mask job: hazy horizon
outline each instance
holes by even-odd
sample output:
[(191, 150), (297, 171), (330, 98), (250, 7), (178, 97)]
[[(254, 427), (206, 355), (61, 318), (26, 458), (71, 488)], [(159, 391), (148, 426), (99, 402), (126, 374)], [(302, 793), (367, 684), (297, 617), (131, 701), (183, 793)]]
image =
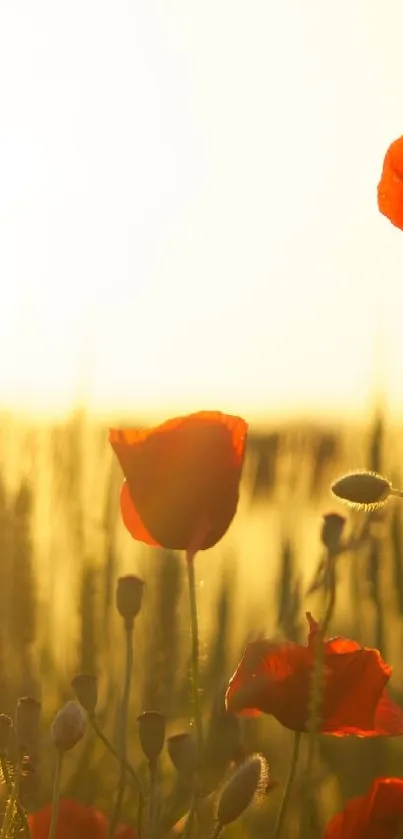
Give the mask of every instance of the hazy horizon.
[(0, 10), (0, 66), (7, 81), (0, 93), (0, 195), (2, 303), (0, 311), (0, 406), (37, 415), (64, 414), (83, 402), (94, 413), (158, 417), (212, 406), (251, 417), (361, 417), (381, 398), (392, 416), (403, 416), (401, 318), (403, 235), (377, 212), (376, 190), (387, 145), (403, 132), (400, 44), (403, 8), (397, 0), (369, 7), (366, 0), (343, 0), (332, 8), (316, 1), (198, 2), (189, 5), (182, 0), (118, 3), (73, 0), (67, 7), (44, 0), (5, 0)]

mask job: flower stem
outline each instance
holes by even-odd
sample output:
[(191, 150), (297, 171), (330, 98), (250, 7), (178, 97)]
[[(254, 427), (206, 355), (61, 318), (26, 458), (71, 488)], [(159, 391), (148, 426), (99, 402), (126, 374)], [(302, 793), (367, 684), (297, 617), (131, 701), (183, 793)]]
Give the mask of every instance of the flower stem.
[(14, 780), (12, 785), (7, 803), (3, 824), (1, 830), (1, 839), (6, 839), (9, 835), (14, 816), (14, 812), (18, 805), (19, 790), (21, 775), (21, 760), (19, 759), (16, 766)]
[(310, 700), (309, 715), (307, 724), (308, 736), (308, 747), (305, 788), (305, 797), (302, 812), (300, 836), (304, 839), (308, 839), (311, 819), (315, 784), (313, 774), (318, 734), (322, 721), (322, 713), (324, 682), (324, 658), (325, 652), (324, 645), (325, 637), (335, 608), (336, 593), (335, 557), (329, 554), (328, 558), (329, 568), (329, 599), (324, 618), (316, 633), (314, 640), (314, 664), (310, 692)]
[(199, 695), (200, 686), (199, 681), (199, 637), (195, 573), (194, 562), (196, 551), (189, 549), (186, 553), (186, 558), (191, 629), (192, 644), (191, 659), (191, 682), (194, 720), (195, 724), (197, 743), (197, 767), (194, 792), (191, 806), (183, 832), (183, 839), (189, 839), (192, 831), (200, 795), (201, 781), (201, 772), (203, 749), (204, 741), (202, 719)]
[(108, 839), (112, 839), (114, 835), (120, 817), (124, 795), (126, 778), (127, 723), (133, 665), (133, 646), (134, 620), (125, 623), (125, 636), (126, 658), (123, 689), (120, 712), (117, 753), (120, 761), (120, 768), (117, 794), (109, 826)]
[[(11, 797), (13, 788), (12, 779), (11, 779), (7, 761), (5, 753), (0, 753), (0, 765), (3, 777), (10, 797)], [(30, 830), (26, 813), (24, 808), (17, 795), (15, 803), (18, 810), (19, 817), (20, 817), (26, 839), (30, 839)]]
[(148, 805), (147, 824), (147, 828), (146, 835), (147, 839), (155, 839), (155, 835), (157, 818), (157, 809), (158, 805), (157, 796), (158, 783), (157, 770), (157, 762), (155, 761), (149, 763), (150, 784)]
[(191, 626), (192, 644), (191, 664), (192, 668), (191, 675), (191, 680), (194, 718), (195, 724), (197, 741), (199, 762), (200, 762), (203, 748), (203, 733), (201, 711), (199, 697), (199, 638), (195, 575), (194, 562), (194, 556), (187, 556), (188, 588)]
[(279, 839), (283, 826), (285, 814), (290, 796), (292, 784), (294, 779), (298, 760), (301, 737), (301, 732), (295, 732), (294, 739), (293, 750), (288, 774), (279, 810), (277, 816), (275, 827), (273, 835), (273, 839)]
[[(137, 826), (138, 834), (141, 838), (142, 819), (144, 806), (144, 798), (142, 788), (137, 774), (135, 770), (128, 760), (125, 757), (124, 764), (126, 770), (133, 780), (137, 790), (138, 800)], [(94, 731), (103, 744), (114, 757), (119, 761), (121, 760), (117, 751), (109, 739), (102, 731), (93, 713), (90, 717), (90, 721)]]
[(60, 795), (61, 775), (64, 752), (58, 748), (57, 754), (53, 786), (52, 807), (51, 821), (49, 830), (48, 839), (55, 839), (57, 832), (57, 828), (59, 812)]

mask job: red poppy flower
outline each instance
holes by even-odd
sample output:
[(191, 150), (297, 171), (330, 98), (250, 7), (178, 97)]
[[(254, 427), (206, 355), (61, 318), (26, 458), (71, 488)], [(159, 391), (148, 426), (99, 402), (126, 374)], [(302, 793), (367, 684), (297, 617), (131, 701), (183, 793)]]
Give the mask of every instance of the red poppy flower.
[(170, 420), (151, 430), (111, 429), (109, 438), (126, 478), (121, 491), (121, 510), (124, 523), (133, 537), (148, 544), (173, 549), (187, 549), (201, 520), (206, 520), (207, 525), (200, 549), (210, 548), (220, 540), (228, 528), (236, 512), (247, 431), (247, 424), (242, 418), (206, 411)]
[(403, 779), (397, 778), (376, 778), (365, 795), (353, 798), (348, 801), (343, 811), (339, 813), (328, 823), (324, 839), (395, 839), (398, 835), (399, 828), (403, 823)]
[(403, 230), (403, 137), (400, 137), (391, 144), (385, 155), (381, 179), (378, 185), (378, 205), (380, 212), (386, 216), (394, 225)]
[[(403, 712), (390, 699), (385, 689), (393, 668), (382, 660), (380, 653), (376, 649), (363, 648), (356, 642), (340, 637), (336, 637), (325, 642), (324, 659), (324, 684), (321, 732), (338, 736), (355, 735), (361, 737), (403, 734)], [(263, 713), (272, 714), (284, 726), (295, 731), (305, 731), (307, 725), (311, 676), (315, 652), (314, 638), (318, 625), (307, 612), (310, 630), (307, 646), (291, 643), (276, 644), (266, 640), (252, 642), (247, 646), (243, 657), (229, 684), (226, 696), (227, 710), (247, 716), (253, 716)]]
[[(108, 820), (105, 815), (92, 807), (88, 807), (73, 799), (61, 798), (60, 803), (56, 839), (107, 839), (108, 831)], [(50, 804), (39, 811), (29, 815), (28, 820), (32, 839), (47, 839), (49, 832), (52, 808)], [(133, 828), (127, 825), (119, 825), (115, 833), (115, 839), (136, 839), (136, 834)]]

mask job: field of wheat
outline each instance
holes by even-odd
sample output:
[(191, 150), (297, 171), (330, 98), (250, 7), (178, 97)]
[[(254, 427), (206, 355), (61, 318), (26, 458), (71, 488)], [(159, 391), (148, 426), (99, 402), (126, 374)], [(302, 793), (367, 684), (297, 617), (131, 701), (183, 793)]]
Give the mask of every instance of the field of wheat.
[[(63, 425), (37, 426), (4, 415), (0, 431), (0, 545), (0, 711), (13, 717), (18, 697), (29, 695), (42, 702), (40, 735), (34, 769), (23, 780), (22, 794), (30, 812), (51, 799), (53, 769), (50, 725), (57, 710), (73, 696), (71, 681), (77, 672), (97, 675), (99, 687), (98, 720), (112, 742), (116, 736), (124, 659), (124, 642), (121, 619), (115, 608), (116, 581), (123, 574), (138, 574), (145, 582), (142, 612), (136, 623), (133, 682), (128, 719), (127, 753), (143, 779), (148, 771), (139, 746), (137, 718), (145, 709), (163, 713), (169, 736), (188, 731), (192, 717), (189, 683), (190, 631), (184, 562), (181, 555), (132, 542), (120, 521), (118, 502), (121, 473), (108, 445), (106, 428), (79, 412)], [(273, 823), (291, 752), (292, 736), (272, 716), (237, 721), (236, 730), (229, 730), (221, 709), (223, 692), (247, 642), (262, 637), (306, 642), (305, 610), (321, 618), (321, 592), (314, 584), (321, 557), (320, 516), (341, 506), (328, 490), (335, 477), (358, 466), (386, 474), (399, 486), (399, 432), (378, 416), (365, 428), (350, 429), (297, 426), (249, 432), (239, 511), (227, 535), (215, 548), (197, 556), (196, 574), (200, 629), (200, 692), (203, 715), (209, 726), (212, 788), (224, 778), (226, 742), (233, 737), (245, 755), (259, 751), (267, 759), (271, 778), (277, 785), (263, 803), (227, 830), (229, 836), (267, 836)], [(397, 499), (376, 515), (368, 544), (339, 558), (337, 603), (330, 631), (377, 648), (394, 667), (390, 693), (403, 707), (403, 668), (401, 658), (403, 603), (403, 507)], [(403, 751), (399, 740), (345, 738), (342, 742), (324, 735), (320, 738), (320, 764), (317, 779), (317, 821), (322, 827), (347, 797), (364, 792), (374, 776), (397, 774)], [(118, 773), (115, 759), (90, 732), (68, 756), (64, 769), (63, 794), (109, 811)], [(164, 804), (161, 814), (161, 835), (169, 834), (188, 807), (190, 791), (184, 778), (177, 774), (167, 753), (162, 754), (161, 773)], [(301, 794), (302, 775), (296, 775), (288, 824), (292, 836)], [(122, 810), (127, 823), (135, 818), (136, 798), (128, 784)], [(369, 514), (349, 512), (347, 526), (351, 528)]]

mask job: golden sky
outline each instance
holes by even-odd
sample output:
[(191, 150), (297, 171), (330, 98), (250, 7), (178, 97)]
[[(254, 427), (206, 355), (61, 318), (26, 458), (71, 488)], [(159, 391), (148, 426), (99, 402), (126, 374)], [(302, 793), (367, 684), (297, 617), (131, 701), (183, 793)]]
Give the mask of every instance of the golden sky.
[(0, 187), (0, 404), (37, 411), (64, 410), (83, 397), (91, 408), (108, 412), (123, 409), (138, 414), (215, 407), (247, 415), (311, 413), (359, 414), (367, 408), (380, 381), (390, 408), (403, 410), (403, 345), (402, 330), (403, 235), (377, 213), (376, 189), (387, 144), (403, 133), (402, 60), (403, 3), (399, 0), (338, 0), (337, 4), (318, 0), (114, 0), (70, 0), (69, 4), (45, 0), (2, 0), (0, 7)]

